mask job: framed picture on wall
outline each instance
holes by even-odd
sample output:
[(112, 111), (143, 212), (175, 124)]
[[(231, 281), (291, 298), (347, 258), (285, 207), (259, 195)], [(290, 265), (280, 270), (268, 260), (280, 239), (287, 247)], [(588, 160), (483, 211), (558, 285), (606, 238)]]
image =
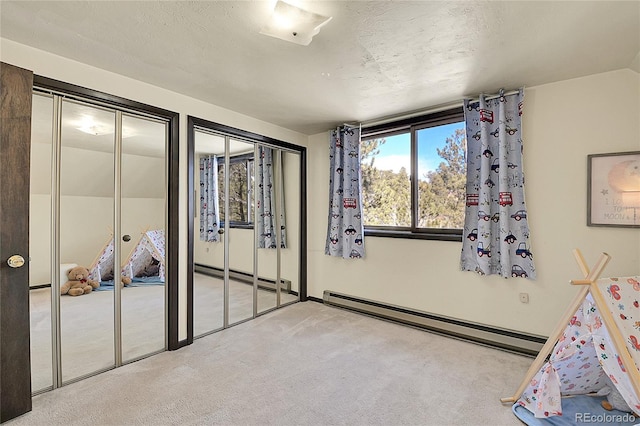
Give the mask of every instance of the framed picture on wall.
[(631, 227), (640, 228), (640, 151), (628, 152), (588, 155), (587, 226), (594, 226)]

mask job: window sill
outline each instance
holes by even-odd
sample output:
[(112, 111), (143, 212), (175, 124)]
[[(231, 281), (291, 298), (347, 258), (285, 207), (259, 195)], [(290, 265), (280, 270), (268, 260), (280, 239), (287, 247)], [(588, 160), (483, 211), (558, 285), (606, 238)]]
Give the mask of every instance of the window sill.
[[(254, 227), (252, 223), (231, 222), (230, 221), (229, 226), (232, 229), (247, 229), (252, 230)], [(224, 230), (224, 222), (220, 222), (220, 228)]]
[(381, 237), (394, 238), (415, 239), (424, 240), (447, 241), (462, 242), (462, 230), (445, 230), (445, 232), (413, 232), (409, 230), (392, 230), (370, 229), (365, 229), (365, 237)]

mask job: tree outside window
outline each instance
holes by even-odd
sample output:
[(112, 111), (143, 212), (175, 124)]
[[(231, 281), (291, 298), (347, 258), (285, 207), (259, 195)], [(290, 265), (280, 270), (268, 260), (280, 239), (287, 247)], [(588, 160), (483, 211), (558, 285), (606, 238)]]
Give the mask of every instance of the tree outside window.
[[(375, 136), (368, 137), (364, 130), (361, 145), (361, 161), (363, 213), (367, 235), (379, 235), (374, 231), (382, 231), (382, 236), (390, 233), (431, 235), (435, 239), (451, 239), (460, 240), (464, 221), (466, 177), (466, 137), (463, 116), (461, 109), (433, 120), (417, 121), (394, 129), (392, 122), (388, 132), (377, 131)], [(448, 237), (440, 238), (444, 233)]]
[[(229, 188), (228, 192), (229, 200), (229, 215), (230, 225), (245, 225), (253, 223), (253, 195), (251, 190), (253, 186), (253, 156), (247, 157), (243, 158), (232, 158), (229, 167)], [(224, 182), (225, 184), (225, 164), (220, 162), (218, 173), (220, 215), (222, 221), (226, 220)]]

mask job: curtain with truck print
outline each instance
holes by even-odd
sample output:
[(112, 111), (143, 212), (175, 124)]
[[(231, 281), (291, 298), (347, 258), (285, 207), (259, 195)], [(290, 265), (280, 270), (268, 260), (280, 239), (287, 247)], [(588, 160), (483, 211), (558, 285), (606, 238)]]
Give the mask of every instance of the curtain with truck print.
[(218, 190), (218, 163), (216, 155), (203, 155), (200, 159), (200, 223), (200, 240), (208, 242), (217, 242), (221, 240), (218, 231), (220, 227)]
[[(278, 210), (280, 213), (280, 242), (281, 248), (286, 248), (286, 228), (285, 217), (282, 157), (282, 152), (274, 149), (260, 145), (258, 148), (257, 171), (256, 179), (257, 189), (257, 202), (256, 209), (258, 216), (257, 222), (258, 228), (258, 247), (261, 248), (273, 249), (277, 248), (277, 234), (276, 230), (277, 226), (275, 214)], [(279, 208), (276, 210), (276, 196), (274, 184), (276, 180), (279, 187)], [(274, 170), (275, 166), (279, 172), (280, 179), (274, 180)]]
[(344, 126), (330, 132), (330, 183), (328, 227), (325, 254), (350, 259), (356, 259), (364, 257), (364, 230), (362, 218), (361, 176), (360, 163), (360, 129)]
[(521, 121), (524, 90), (520, 89), (517, 93), (505, 96), (503, 90), (497, 98), (488, 99), (482, 95), (478, 101), (464, 101), (467, 143), (467, 175), (465, 220), (461, 258), (461, 270), (474, 271), (483, 275), (497, 274), (503, 277), (519, 277), (535, 279), (536, 275), (530, 241), (527, 209), (525, 203), (522, 152), (523, 147)]

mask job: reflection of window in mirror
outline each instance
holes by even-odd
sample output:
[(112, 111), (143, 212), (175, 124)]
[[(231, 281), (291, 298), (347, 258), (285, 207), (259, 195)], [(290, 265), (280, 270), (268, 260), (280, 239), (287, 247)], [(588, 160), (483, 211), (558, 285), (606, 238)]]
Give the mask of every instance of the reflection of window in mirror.
[[(242, 155), (230, 157), (229, 166), (229, 186), (228, 190), (229, 198), (229, 214), (230, 226), (245, 225), (251, 225), (253, 222), (253, 215), (254, 203), (252, 189), (254, 167), (253, 154)], [(218, 167), (219, 202), (221, 213), (221, 218), (225, 218), (224, 196), (225, 166), (224, 162), (219, 162)]]

